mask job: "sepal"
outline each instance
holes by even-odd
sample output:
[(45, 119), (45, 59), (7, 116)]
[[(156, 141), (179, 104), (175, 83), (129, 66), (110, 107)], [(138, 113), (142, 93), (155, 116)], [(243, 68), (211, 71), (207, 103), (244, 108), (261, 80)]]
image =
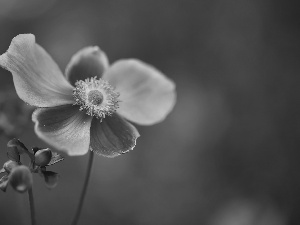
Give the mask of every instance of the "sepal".
[(0, 180), (0, 188), (3, 192), (7, 192), (6, 191), (8, 183), (9, 180), (7, 175), (3, 176)]
[(15, 151), (18, 151), (19, 155), (23, 154), (24, 153), (25, 153), (29, 156), (31, 160), (34, 160), (34, 155), (30, 152), (29, 151), (23, 143), (19, 140), (15, 138), (14, 138), (8, 142), (7, 145), (9, 147), (16, 149)]
[(49, 189), (52, 189), (56, 187), (58, 183), (59, 175), (60, 174), (51, 171), (47, 171), (45, 170), (40, 172), (42, 173), (42, 174), (44, 178), (46, 187)]
[(8, 149), (7, 152), (7, 157), (11, 160), (16, 162), (20, 162), (20, 154), (17, 148), (18, 147), (12, 147)]
[(16, 138), (14, 138), (10, 140), (7, 144), (8, 147), (16, 147), (19, 154), (22, 154), (28, 151), (28, 150), (24, 144), (19, 140)]
[(55, 164), (65, 159), (64, 158), (64, 157), (59, 154), (55, 152), (52, 152), (52, 156), (50, 162), (46, 165), (49, 166)]

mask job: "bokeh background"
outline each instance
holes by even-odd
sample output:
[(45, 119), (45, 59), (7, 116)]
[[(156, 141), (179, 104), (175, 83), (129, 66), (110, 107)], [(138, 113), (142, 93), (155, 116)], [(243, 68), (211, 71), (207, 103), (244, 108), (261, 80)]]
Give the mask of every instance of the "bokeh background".
[[(106, 52), (111, 62), (121, 58), (138, 58), (155, 66), (177, 83), (177, 103), (173, 111), (164, 122), (150, 127), (137, 126), (141, 134), (135, 149), (128, 154), (112, 159), (96, 157), (88, 192), (79, 224), (178, 225), (184, 224), (219, 225), (287, 225), (300, 224), (300, 172), (299, 113), (300, 32), (299, 1), (243, 0), (238, 1), (230, 0), (110, 0), (88, 1), (70, 0), (0, 0), (0, 54), (5, 52), (14, 36), (21, 33), (32, 33), (36, 35), (37, 42), (47, 50), (63, 70), (73, 54), (84, 46), (97, 45)], [(34, 176), (34, 190), (38, 224), (70, 224), (81, 190), (88, 156), (76, 157), (66, 157), (64, 161), (51, 168), (60, 174), (60, 183), (54, 190), (48, 191), (39, 176)], [(4, 130), (9, 120), (18, 132), (18, 137), (28, 146), (48, 147), (34, 135), (32, 121), (24, 125), (24, 117), (29, 118), (21, 103), (10, 99), (15, 96), (11, 74), (0, 67), (0, 84), (2, 102), (0, 124)], [(28, 196), (19, 194), (8, 188), (7, 193), (0, 193), (0, 225), (30, 224)], [(0, 137), (0, 164), (6, 161), (7, 134)], [(18, 123), (22, 124), (23, 128), (18, 128)], [(19, 110), (13, 114), (15, 108)]]

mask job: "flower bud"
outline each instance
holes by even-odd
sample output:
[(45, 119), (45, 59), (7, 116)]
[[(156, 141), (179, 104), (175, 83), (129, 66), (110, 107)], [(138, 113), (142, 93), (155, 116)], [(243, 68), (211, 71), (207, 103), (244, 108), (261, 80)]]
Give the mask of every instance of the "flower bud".
[(48, 147), (47, 149), (43, 149), (39, 150), (35, 153), (35, 164), (41, 166), (46, 166), (50, 161), (52, 157), (52, 153), (50, 149)]
[(20, 163), (10, 160), (6, 162), (5, 162), (3, 166), (3, 167), (7, 173), (10, 173), (12, 170), (13, 169), (21, 164), (18, 164)]
[(28, 167), (22, 165), (13, 169), (10, 175), (9, 180), (10, 183), (13, 188), (17, 191), (21, 193), (25, 192), (26, 191), (30, 188), (32, 187), (33, 180), (32, 175)]

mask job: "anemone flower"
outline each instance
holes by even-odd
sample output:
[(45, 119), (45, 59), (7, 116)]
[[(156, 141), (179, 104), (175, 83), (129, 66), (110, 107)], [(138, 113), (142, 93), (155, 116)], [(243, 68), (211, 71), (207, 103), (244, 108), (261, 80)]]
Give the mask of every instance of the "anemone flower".
[(37, 107), (33, 114), (32, 118), (35, 123), (35, 132), (44, 141), (58, 149), (70, 155), (83, 155), (90, 150), (100, 155), (114, 157), (127, 152), (135, 147), (136, 139), (140, 136), (137, 130), (129, 121), (142, 125), (151, 125), (162, 121), (172, 109), (175, 103), (175, 84), (163, 74), (153, 67), (136, 59), (130, 59), (118, 60), (110, 66), (106, 54), (97, 47), (86, 47), (77, 52), (71, 59), (66, 68), (64, 75), (51, 57), (40, 45), (36, 44), (34, 34), (20, 34), (13, 39), (6, 53), (0, 55), (0, 66), (12, 73), (17, 94), (21, 99), (30, 105)]

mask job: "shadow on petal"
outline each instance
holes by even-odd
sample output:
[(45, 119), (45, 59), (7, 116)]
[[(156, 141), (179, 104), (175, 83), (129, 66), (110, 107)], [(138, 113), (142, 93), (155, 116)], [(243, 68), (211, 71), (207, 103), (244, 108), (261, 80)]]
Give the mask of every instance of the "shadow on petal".
[(72, 57), (70, 62), (69, 63), (66, 68), (66, 73), (65, 71), (68, 81), (69, 79), (72, 84), (75, 84), (77, 80), (84, 80), (88, 78), (97, 76), (100, 79), (103, 73), (107, 68), (109, 64), (106, 54), (102, 51), (101, 51), (99, 47), (95, 46), (93, 47), (88, 47), (84, 48), (79, 51)]
[(117, 114), (113, 114), (112, 116), (108, 116), (101, 121), (95, 118), (93, 119), (91, 127), (91, 136), (90, 149), (97, 154), (102, 155), (108, 157), (114, 157), (125, 153), (134, 148), (136, 143), (136, 139), (140, 136), (136, 128), (131, 124)]
[(61, 106), (49, 108), (40, 108), (34, 111), (32, 120), (35, 122), (35, 130), (37, 135), (46, 142), (59, 150), (63, 151), (70, 155), (82, 155), (88, 152), (90, 141), (90, 128), (92, 117), (87, 115), (83, 112), (79, 111), (79, 107), (71, 105), (64, 105), (66, 106)]

